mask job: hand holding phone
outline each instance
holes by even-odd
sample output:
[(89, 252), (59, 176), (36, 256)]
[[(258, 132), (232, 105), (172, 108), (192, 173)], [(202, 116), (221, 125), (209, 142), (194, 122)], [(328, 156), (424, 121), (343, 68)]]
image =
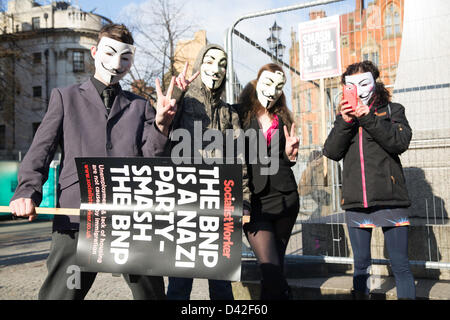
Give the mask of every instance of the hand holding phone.
[(358, 100), (357, 87), (353, 84), (345, 84), (343, 88), (343, 99), (347, 101), (348, 103), (348, 107), (351, 107), (353, 111), (355, 111), (357, 106), (358, 106)]

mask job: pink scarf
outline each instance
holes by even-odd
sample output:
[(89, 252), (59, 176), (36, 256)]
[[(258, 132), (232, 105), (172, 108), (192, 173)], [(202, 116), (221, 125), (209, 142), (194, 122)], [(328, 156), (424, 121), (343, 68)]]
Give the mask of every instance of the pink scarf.
[(271, 141), (272, 135), (273, 135), (275, 130), (277, 130), (279, 125), (278, 117), (275, 113), (273, 118), (271, 126), (268, 129), (264, 134), (264, 135), (266, 139), (268, 147), (269, 146)]

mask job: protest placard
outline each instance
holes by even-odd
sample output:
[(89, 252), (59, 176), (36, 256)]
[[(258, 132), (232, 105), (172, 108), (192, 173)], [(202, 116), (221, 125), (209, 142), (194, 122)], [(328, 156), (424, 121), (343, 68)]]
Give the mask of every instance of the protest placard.
[(84, 270), (89, 271), (200, 278), (239, 281), (240, 277), (242, 242), (242, 172), (241, 165), (174, 164), (170, 158), (76, 158), (81, 191), (80, 228), (77, 251), (77, 261)]
[(327, 18), (317, 19), (305, 22), (299, 24), (299, 42), (300, 76), (302, 81), (316, 80), (322, 78), (334, 77), (341, 75), (340, 40), (340, 25), (339, 16), (333, 16)]

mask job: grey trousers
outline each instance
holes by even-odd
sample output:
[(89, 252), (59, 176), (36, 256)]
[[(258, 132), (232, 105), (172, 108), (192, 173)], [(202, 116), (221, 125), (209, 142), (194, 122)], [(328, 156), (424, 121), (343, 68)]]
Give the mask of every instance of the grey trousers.
[[(38, 300), (81, 300), (85, 297), (92, 285), (96, 277), (97, 272), (82, 272), (76, 264), (76, 252), (78, 236), (78, 231), (74, 230), (68, 231), (53, 231), (50, 253), (47, 259), (47, 264), (48, 274), (39, 292)], [(165, 294), (164, 281), (162, 276), (149, 276), (122, 274), (130, 289), (135, 300), (163, 300), (166, 298)]]

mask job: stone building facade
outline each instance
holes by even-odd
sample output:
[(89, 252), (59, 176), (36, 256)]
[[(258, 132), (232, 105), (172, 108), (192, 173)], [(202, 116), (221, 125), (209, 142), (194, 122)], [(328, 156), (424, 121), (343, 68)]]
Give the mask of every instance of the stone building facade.
[(103, 25), (112, 22), (108, 19), (96, 14), (85, 12), (65, 1), (53, 1), (49, 4), (43, 5), (31, 0), (10, 0), (8, 4), (7, 10), (0, 13), (0, 74), (3, 80), (0, 84), (0, 157), (4, 159), (17, 159), (17, 154), (26, 152), (32, 141), (35, 132), (46, 112), (51, 90), (56, 87), (61, 87), (86, 80), (92, 73), (94, 69), (93, 62), (90, 53), (91, 46), (96, 44), (98, 33)]

